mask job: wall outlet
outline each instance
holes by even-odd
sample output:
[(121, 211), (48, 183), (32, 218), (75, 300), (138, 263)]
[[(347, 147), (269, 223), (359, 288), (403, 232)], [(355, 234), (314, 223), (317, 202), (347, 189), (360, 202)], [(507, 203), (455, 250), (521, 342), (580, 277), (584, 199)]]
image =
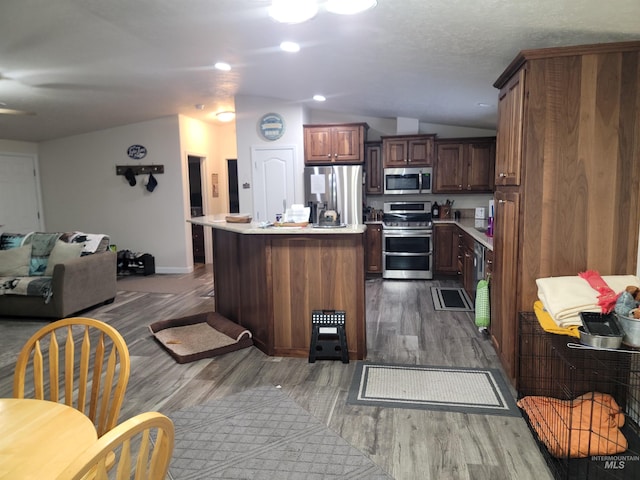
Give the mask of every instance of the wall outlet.
[(475, 210), (475, 218), (478, 219), (484, 219), (485, 217), (485, 208), (483, 207), (476, 207)]

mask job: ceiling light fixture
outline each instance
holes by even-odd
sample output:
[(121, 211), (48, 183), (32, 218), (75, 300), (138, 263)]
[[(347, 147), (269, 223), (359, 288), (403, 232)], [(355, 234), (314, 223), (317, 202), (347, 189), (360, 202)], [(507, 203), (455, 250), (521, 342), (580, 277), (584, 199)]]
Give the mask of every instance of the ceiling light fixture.
[(282, 41), (280, 45), (281, 50), (291, 53), (295, 53), (299, 51), (300, 51), (300, 47), (297, 43), (290, 41)]
[(328, 0), (325, 6), (326, 10), (332, 13), (346, 15), (350, 15), (360, 13), (369, 9), (374, 8), (377, 4), (377, 0)]
[(218, 70), (225, 71), (229, 71), (231, 70), (231, 66), (228, 63), (224, 62), (218, 62), (213, 66)]
[(216, 113), (216, 116), (219, 121), (223, 122), (227, 122), (232, 121), (235, 117), (235, 112), (231, 111), (223, 111)]
[(315, 16), (318, 10), (317, 4), (315, 0), (273, 0), (271, 5), (268, 10), (270, 16), (275, 20), (281, 23), (286, 23), (291, 24), (300, 23), (309, 20)]
[(319, 102), (324, 102), (326, 99), (326, 97), (322, 95), (318, 94), (317, 94), (313, 96), (313, 100)]

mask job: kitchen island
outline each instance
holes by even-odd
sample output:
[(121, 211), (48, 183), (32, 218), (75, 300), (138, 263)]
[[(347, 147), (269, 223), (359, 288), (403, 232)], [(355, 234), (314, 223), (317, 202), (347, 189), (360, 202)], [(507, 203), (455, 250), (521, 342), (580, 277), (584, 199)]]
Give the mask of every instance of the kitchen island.
[(227, 223), (222, 215), (189, 218), (190, 223), (212, 228), (215, 296), (215, 308), (217, 312), (251, 331), (255, 345), (268, 355), (277, 356), (308, 357), (312, 331), (311, 314), (313, 310), (336, 310), (345, 312), (345, 326), (350, 360), (366, 358), (364, 236), (366, 225), (351, 225), (341, 228), (285, 227), (262, 227), (257, 223)]

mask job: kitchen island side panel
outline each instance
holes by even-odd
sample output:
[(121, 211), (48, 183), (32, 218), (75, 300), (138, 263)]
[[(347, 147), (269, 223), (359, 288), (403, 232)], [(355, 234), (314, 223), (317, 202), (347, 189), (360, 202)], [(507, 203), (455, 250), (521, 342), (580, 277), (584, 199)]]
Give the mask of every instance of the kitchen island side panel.
[(336, 310), (345, 312), (346, 323), (345, 327), (350, 358), (363, 360), (366, 356), (366, 339), (364, 285), (365, 281), (363, 235), (333, 235), (329, 236), (308, 236), (272, 237), (272, 253), (274, 324), (274, 346), (276, 355), (308, 356), (311, 337), (311, 312), (315, 310)]
[(364, 233), (320, 235), (306, 234), (245, 234), (214, 228), (214, 279), (216, 291), (216, 311), (250, 330), (256, 346), (268, 355), (308, 357), (311, 338), (311, 310), (333, 309), (345, 311), (347, 339), (350, 359), (365, 359), (366, 353)]

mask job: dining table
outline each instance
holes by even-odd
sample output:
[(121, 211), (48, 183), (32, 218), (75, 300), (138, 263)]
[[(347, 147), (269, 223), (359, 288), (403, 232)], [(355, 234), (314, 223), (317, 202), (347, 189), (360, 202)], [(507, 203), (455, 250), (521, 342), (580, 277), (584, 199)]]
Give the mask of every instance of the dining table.
[(97, 440), (97, 432), (93, 423), (85, 414), (70, 406), (52, 401), (32, 399), (0, 398), (0, 479), (20, 480), (25, 479), (54, 479), (81, 453)]

